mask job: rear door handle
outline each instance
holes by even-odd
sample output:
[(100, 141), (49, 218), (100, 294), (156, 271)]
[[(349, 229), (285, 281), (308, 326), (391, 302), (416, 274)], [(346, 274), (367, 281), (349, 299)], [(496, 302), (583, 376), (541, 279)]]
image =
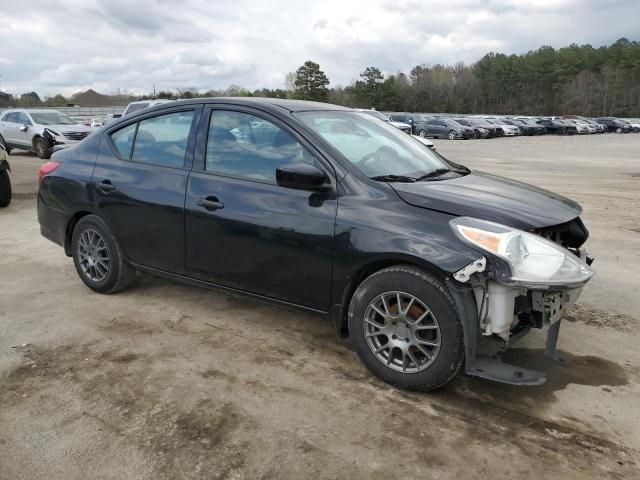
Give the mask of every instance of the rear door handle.
[(217, 197), (213, 196), (207, 196), (209, 197), (198, 199), (196, 202), (197, 205), (201, 206), (207, 210), (212, 211), (224, 208), (224, 203), (220, 202)]
[(114, 190), (115, 190), (115, 186), (108, 180), (104, 180), (95, 184), (97, 189), (103, 193), (108, 194)]

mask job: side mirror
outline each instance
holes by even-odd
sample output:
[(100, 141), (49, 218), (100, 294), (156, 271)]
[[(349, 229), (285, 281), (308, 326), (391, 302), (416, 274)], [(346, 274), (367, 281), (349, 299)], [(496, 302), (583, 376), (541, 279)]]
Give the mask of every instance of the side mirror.
[(27, 131), (29, 127), (27, 125), (23, 124), (23, 126), (22, 124), (19, 130), (22, 132), (26, 132)]
[(304, 190), (308, 190), (321, 192), (325, 192), (329, 191), (333, 188), (324, 172), (312, 165), (301, 162), (279, 166), (276, 170), (276, 180), (278, 185), (283, 187)]

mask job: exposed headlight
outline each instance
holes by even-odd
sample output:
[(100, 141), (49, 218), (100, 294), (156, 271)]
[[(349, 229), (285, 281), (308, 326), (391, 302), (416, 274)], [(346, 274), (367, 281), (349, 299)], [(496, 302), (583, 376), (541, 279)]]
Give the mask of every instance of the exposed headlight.
[(496, 256), (506, 261), (510, 268), (509, 272), (498, 269), (498, 280), (504, 283), (521, 286), (544, 288), (551, 286), (567, 286), (586, 283), (595, 273), (585, 262), (563, 247), (540, 236), (499, 224), (469, 217), (459, 217), (450, 221), (453, 230), (462, 240)]
[(45, 131), (47, 131), (51, 133), (52, 135), (57, 136), (62, 136), (59, 133), (49, 128), (45, 128)]

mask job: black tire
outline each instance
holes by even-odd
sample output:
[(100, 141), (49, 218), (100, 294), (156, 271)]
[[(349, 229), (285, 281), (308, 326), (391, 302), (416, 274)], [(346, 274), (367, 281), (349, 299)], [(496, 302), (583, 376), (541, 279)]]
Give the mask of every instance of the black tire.
[[(98, 293), (111, 294), (126, 288), (134, 279), (136, 272), (127, 264), (124, 253), (117, 241), (104, 221), (95, 215), (87, 215), (79, 220), (74, 229), (71, 242), (74, 265), (78, 274), (83, 282), (90, 288)], [(104, 248), (98, 249), (108, 257), (107, 267), (102, 267), (106, 272), (103, 278), (92, 278), (88, 270), (86, 261), (82, 257), (83, 248), (81, 244), (83, 238), (83, 234), (90, 235), (93, 231), (104, 241)], [(98, 271), (94, 267), (94, 273)]]
[(0, 208), (8, 206), (10, 204), (12, 196), (12, 192), (9, 174), (6, 170), (0, 170)]
[(2, 136), (0, 134), (0, 145), (1, 143), (5, 150), (7, 155), (10, 155), (11, 149), (6, 142)]
[(455, 140), (457, 135), (456, 136), (456, 132), (454, 130), (450, 130), (448, 133), (448, 136), (449, 140)]
[(40, 137), (35, 139), (33, 143), (33, 147), (36, 154), (40, 159), (49, 159), (51, 156), (51, 147), (49, 143), (46, 139)]
[(425, 138), (426, 136), (426, 131), (423, 129), (421, 129), (418, 133), (419, 136)]
[[(403, 389), (426, 391), (433, 390), (443, 386), (455, 377), (461, 368), (464, 357), (463, 332), (453, 299), (444, 285), (435, 278), (424, 271), (414, 267), (401, 265), (383, 269), (366, 278), (358, 287), (350, 303), (348, 315), (349, 333), (357, 354), (368, 369), (377, 377), (390, 384)], [(392, 369), (375, 353), (367, 341), (366, 331), (368, 323), (365, 316), (369, 310), (370, 304), (386, 292), (403, 292), (414, 297), (425, 305), (433, 314), (439, 327), (439, 350), (430, 364), (423, 370), (410, 373)], [(383, 335), (388, 343), (391, 339)]]

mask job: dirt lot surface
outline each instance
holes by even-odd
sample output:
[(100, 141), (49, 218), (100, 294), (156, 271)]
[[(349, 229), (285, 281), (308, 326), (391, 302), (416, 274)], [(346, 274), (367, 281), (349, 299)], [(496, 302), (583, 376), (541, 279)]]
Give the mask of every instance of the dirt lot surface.
[(443, 390), (428, 394), (407, 393), (388, 387), (370, 375), (325, 319), (141, 275), (131, 288), (115, 296), (100, 296), (84, 287), (61, 248), (40, 237), (35, 208), (35, 181), (41, 161), (32, 156), (10, 156), (16, 200), (0, 213), (0, 479), (153, 479), (176, 478), (240, 479), (541, 478), (640, 478), (640, 313), (640, 134), (579, 137), (554, 137), (438, 142), (436, 147), (451, 160), (558, 191), (581, 202), (591, 237), (586, 246), (596, 258), (597, 275), (586, 288), (580, 303), (563, 323), (559, 345), (569, 364), (565, 369), (542, 359), (543, 335), (536, 332), (508, 355), (508, 361), (548, 371), (548, 382), (541, 387), (518, 388), (461, 376)]

